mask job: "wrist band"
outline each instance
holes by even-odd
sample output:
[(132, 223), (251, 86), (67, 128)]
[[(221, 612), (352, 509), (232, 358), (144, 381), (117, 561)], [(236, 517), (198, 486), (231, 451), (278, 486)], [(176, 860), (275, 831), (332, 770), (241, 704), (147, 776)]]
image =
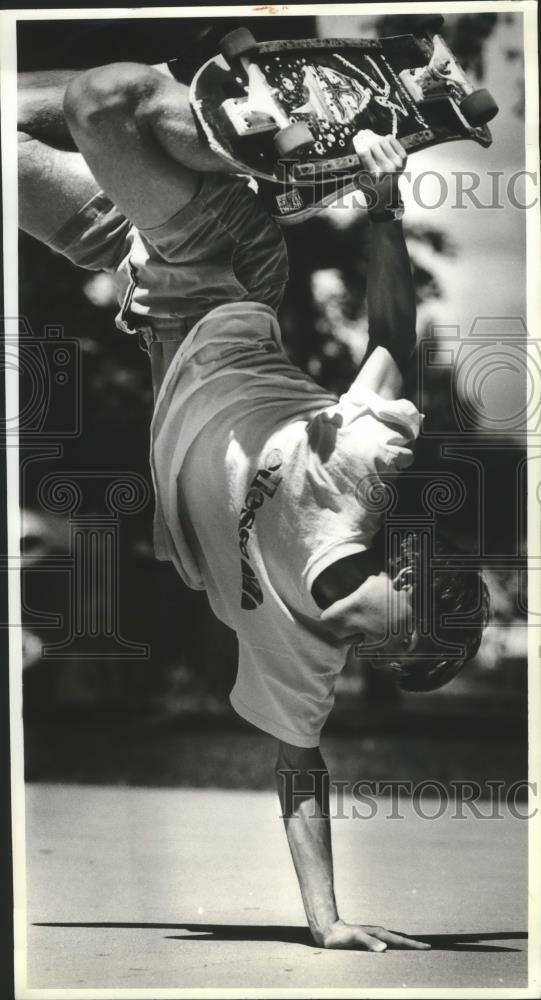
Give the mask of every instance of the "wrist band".
[(404, 203), (400, 200), (398, 204), (387, 208), (368, 210), (368, 216), (371, 223), (375, 223), (400, 222), (404, 215)]

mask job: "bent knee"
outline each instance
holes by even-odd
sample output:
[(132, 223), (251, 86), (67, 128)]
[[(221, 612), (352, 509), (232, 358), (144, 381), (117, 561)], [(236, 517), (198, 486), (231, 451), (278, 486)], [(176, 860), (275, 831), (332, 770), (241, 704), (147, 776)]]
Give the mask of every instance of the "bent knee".
[(142, 107), (144, 102), (155, 89), (156, 83), (152, 69), (143, 65), (132, 63), (118, 63), (83, 72), (72, 80), (66, 88), (64, 100), (64, 113), (70, 127), (86, 129), (110, 120), (117, 124), (121, 120), (135, 117)]

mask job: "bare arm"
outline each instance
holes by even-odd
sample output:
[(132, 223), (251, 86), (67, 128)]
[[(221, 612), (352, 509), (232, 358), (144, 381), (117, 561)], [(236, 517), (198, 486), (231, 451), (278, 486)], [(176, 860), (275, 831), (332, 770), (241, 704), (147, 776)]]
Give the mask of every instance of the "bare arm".
[(355, 382), (366, 385), (385, 398), (397, 399), (402, 393), (404, 373), (416, 344), (415, 322), (416, 318), (414, 289), (408, 254), (401, 223), (397, 222), (373, 223), (371, 230), (372, 242), (368, 276), (369, 353)]
[(280, 742), (276, 767), (277, 786), (288, 840), (310, 929), (316, 944), (329, 949), (352, 949), (384, 952), (388, 946), (395, 948), (427, 949), (429, 945), (375, 926), (346, 923), (339, 918), (334, 892), (333, 865), (329, 805), (329, 775), (319, 748), (304, 749)]
[[(385, 399), (397, 399), (402, 395), (405, 373), (416, 345), (416, 316), (415, 293), (408, 253), (401, 222), (378, 219), (378, 213), (399, 201), (398, 179), (406, 163), (405, 153), (399, 143), (391, 137), (381, 139), (371, 133), (371, 146), (358, 151), (371, 183), (369, 193), (373, 206), (371, 213), (371, 244), (367, 283), (369, 346), (362, 366), (351, 387), (364, 386)], [(314, 582), (312, 593), (319, 607), (325, 608), (365, 584), (371, 573), (378, 573), (370, 551), (346, 557), (330, 565)]]
[(316, 944), (323, 944), (325, 937), (339, 918), (334, 895), (332, 850), (329, 811), (329, 777), (324, 760), (318, 748), (306, 750), (280, 742), (276, 767), (276, 782), (286, 831), (294, 865), (297, 875), (309, 926)]
[(415, 293), (408, 252), (400, 221), (378, 221), (378, 215), (385, 207), (399, 203), (398, 181), (406, 163), (406, 154), (398, 141), (391, 136), (380, 138), (373, 136), (371, 143), (358, 146), (361, 161), (373, 182), (370, 193), (376, 196), (376, 202), (369, 215), (371, 219), (371, 244), (367, 283), (367, 295), (369, 330), (369, 345), (365, 361), (354, 383), (366, 386), (385, 398), (398, 398), (402, 392), (404, 374), (416, 345), (416, 316)]

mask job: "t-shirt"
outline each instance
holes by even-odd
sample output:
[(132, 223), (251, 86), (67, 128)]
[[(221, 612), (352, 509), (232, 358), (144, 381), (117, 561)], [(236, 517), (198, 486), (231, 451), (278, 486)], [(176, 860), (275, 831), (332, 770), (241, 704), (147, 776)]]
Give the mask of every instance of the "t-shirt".
[(344, 664), (347, 648), (321, 619), (322, 615), (310, 592), (317, 575), (336, 560), (368, 548), (381, 524), (381, 504), (373, 503), (374, 491), (385, 477), (412, 463), (412, 444), (419, 431), (420, 413), (408, 400), (388, 401), (357, 385), (338, 399), (293, 365), (284, 353), (276, 314), (267, 306), (245, 302), (225, 305), (213, 310), (194, 328), (174, 358), (158, 397), (152, 428), (152, 466), (157, 498), (156, 543), (159, 557), (171, 559), (189, 587), (206, 590), (214, 613), (237, 633), (239, 644), (238, 675), (229, 699), (243, 718), (279, 739), (301, 747), (315, 747), (333, 703), (335, 681)]

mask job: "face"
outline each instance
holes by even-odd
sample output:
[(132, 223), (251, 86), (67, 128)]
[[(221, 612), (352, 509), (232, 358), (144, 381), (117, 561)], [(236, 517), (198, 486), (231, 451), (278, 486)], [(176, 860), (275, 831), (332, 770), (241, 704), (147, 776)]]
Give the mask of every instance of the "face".
[(373, 667), (377, 669), (389, 670), (400, 673), (403, 665), (407, 665), (408, 657), (417, 649), (418, 643), (418, 635), (415, 630), (412, 634), (408, 634), (396, 636), (389, 636), (385, 643), (373, 649), (372, 653), (367, 650), (367, 655)]
[(385, 615), (385, 629), (383, 633), (368, 628), (355, 644), (357, 655), (364, 657), (377, 669), (388, 670), (399, 672), (418, 646), (419, 638), (413, 618), (412, 597), (412, 587), (407, 580), (399, 578), (390, 584)]

